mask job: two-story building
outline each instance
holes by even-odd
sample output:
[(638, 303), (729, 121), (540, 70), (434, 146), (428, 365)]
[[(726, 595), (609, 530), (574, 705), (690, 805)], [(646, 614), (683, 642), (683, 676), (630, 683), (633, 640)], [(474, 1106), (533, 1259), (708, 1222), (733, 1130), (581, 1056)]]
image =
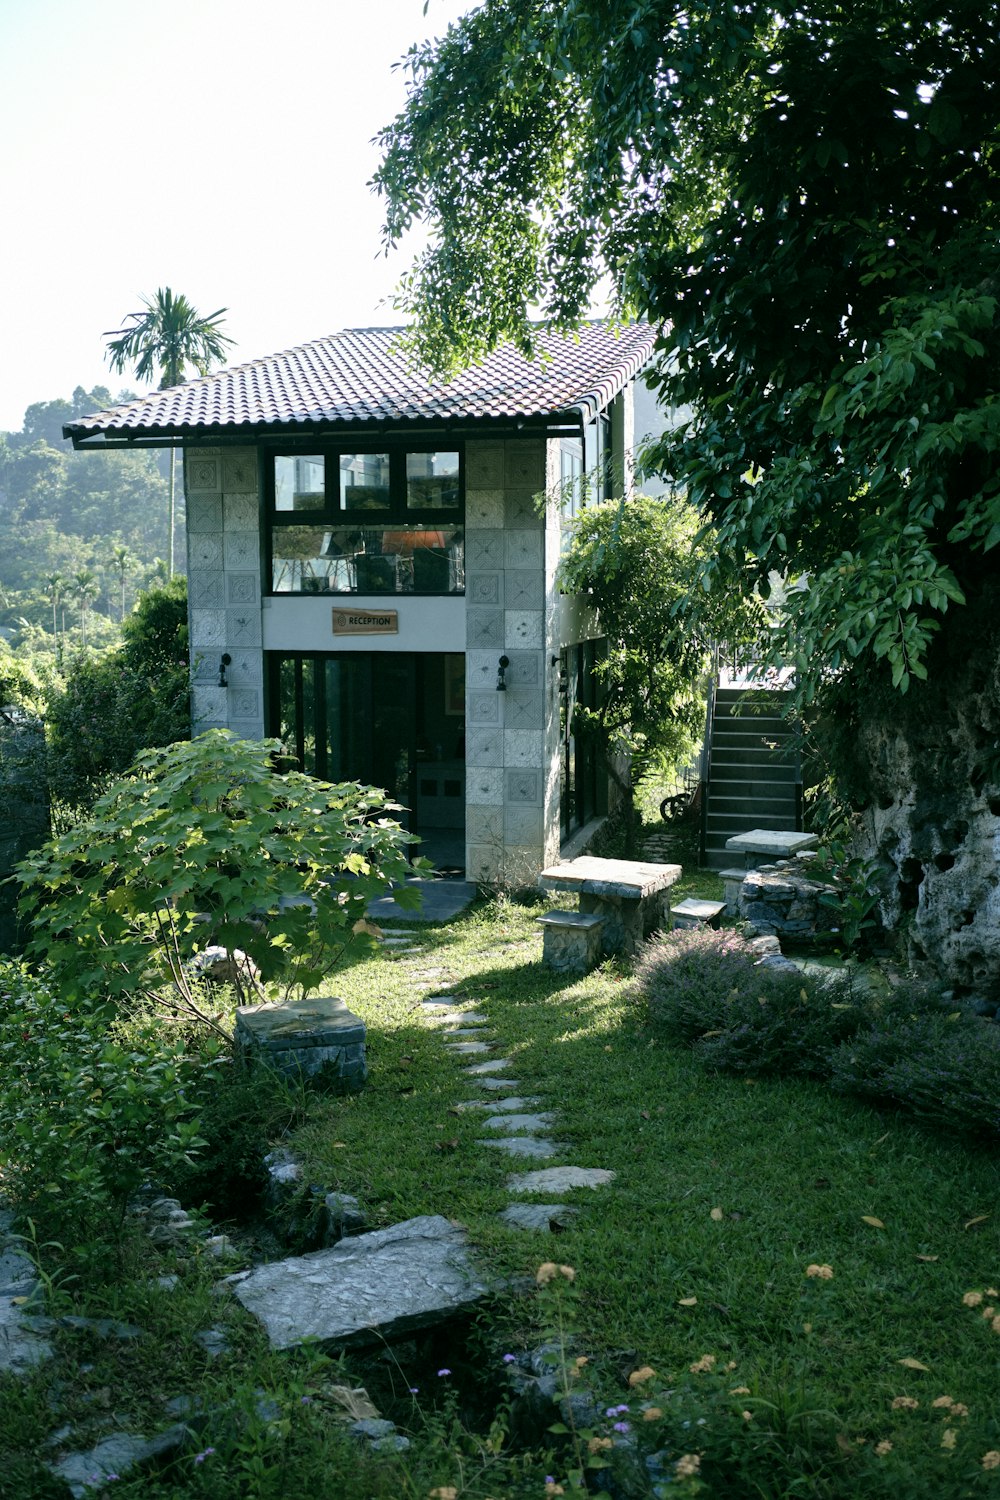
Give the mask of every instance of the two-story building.
[(331, 781), (355, 779), (384, 786), (408, 809), (406, 819), (438, 866), (480, 881), (528, 882), (606, 808), (607, 791), (593, 748), (573, 738), (573, 706), (593, 699), (599, 625), (582, 601), (560, 595), (556, 578), (567, 518), (589, 496), (629, 494), (635, 431), (634, 383), (652, 356), (655, 334), (648, 326), (593, 323), (576, 338), (539, 335), (539, 358), (530, 362), (508, 346), (445, 383), (416, 370), (391, 327), (349, 330), (79, 419), (63, 429), (78, 449), (172, 446), (184, 449), (194, 733), (219, 725), (247, 737), (279, 736), (305, 771)]

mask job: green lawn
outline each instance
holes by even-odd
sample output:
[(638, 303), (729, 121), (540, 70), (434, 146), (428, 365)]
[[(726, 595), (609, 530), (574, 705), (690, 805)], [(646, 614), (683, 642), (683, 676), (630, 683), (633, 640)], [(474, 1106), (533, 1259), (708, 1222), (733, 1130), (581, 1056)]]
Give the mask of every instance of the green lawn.
[[(465, 1223), (483, 1266), (506, 1285), (462, 1340), (333, 1365), (274, 1357), (238, 1310), (211, 1296), (212, 1267), (182, 1265), (182, 1293), (151, 1292), (147, 1261), (90, 1301), (153, 1330), (139, 1348), (90, 1348), (91, 1373), (61, 1363), (55, 1405), (51, 1369), (13, 1392), (0, 1414), (0, 1441), (28, 1473), (26, 1453), (61, 1419), (84, 1420), (94, 1388), (152, 1420), (162, 1398), (182, 1388), (215, 1399), (236, 1388), (246, 1410), (262, 1387), (276, 1395), (288, 1425), (283, 1436), (248, 1419), (235, 1435), (204, 1438), (215, 1454), (109, 1488), (117, 1495), (429, 1496), (436, 1488), (475, 1500), (545, 1495), (547, 1478), (569, 1490), (570, 1454), (512, 1450), (488, 1429), (505, 1387), (505, 1355), (537, 1347), (558, 1315), (569, 1319), (568, 1356), (588, 1359), (575, 1382), (595, 1395), (602, 1415), (594, 1432), (617, 1462), (634, 1441), (662, 1451), (669, 1479), (662, 1493), (736, 1497), (970, 1496), (1000, 1492), (1000, 1473), (981, 1461), (1000, 1447), (996, 1390), (1000, 1337), (983, 1314), (1000, 1279), (996, 1209), (999, 1172), (993, 1153), (833, 1095), (818, 1084), (707, 1075), (688, 1053), (656, 1042), (627, 973), (613, 962), (574, 982), (543, 969), (536, 908), (498, 901), (439, 929), (414, 928), (420, 953), (381, 952), (344, 968), (335, 988), (367, 1022), (370, 1082), (358, 1097), (318, 1100), (292, 1139), (311, 1181), (357, 1195), (374, 1226), (436, 1212)], [(566, 1146), (563, 1162), (613, 1169), (612, 1185), (571, 1195), (580, 1212), (559, 1235), (518, 1232), (500, 1223), (508, 1174), (522, 1168), (482, 1142), (482, 1119), (458, 1105), (481, 1097), (420, 1013), (420, 1000), (444, 992), (485, 1012), (521, 1087), (559, 1115), (552, 1135)], [(323, 1394), (333, 1378), (365, 1386), (414, 1441), (400, 1461), (352, 1458)], [(209, 1317), (230, 1329), (234, 1350), (214, 1362), (192, 1355), (189, 1334)], [(576, 1272), (536, 1293), (534, 1273), (547, 1260)], [(676, 1461), (687, 1453), (701, 1460), (691, 1478), (677, 1477)], [(655, 1372), (630, 1389), (628, 1374), (646, 1366)], [(962, 1303), (968, 1292), (987, 1293), (978, 1307)]]

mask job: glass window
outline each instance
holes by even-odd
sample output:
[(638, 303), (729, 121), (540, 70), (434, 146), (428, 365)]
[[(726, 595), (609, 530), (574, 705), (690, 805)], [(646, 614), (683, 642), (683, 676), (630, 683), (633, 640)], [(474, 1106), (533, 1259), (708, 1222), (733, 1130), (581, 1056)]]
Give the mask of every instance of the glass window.
[(294, 456), (276, 456), (274, 462), (275, 509), (279, 511), (297, 511), (322, 510), (325, 500), (325, 461), (321, 455), (298, 455)]
[(388, 454), (369, 453), (365, 454), (342, 454), (339, 461), (339, 486), (340, 508), (344, 510), (388, 510), (390, 506), (390, 466)]
[(457, 509), (460, 504), (459, 454), (455, 452), (412, 452), (406, 454), (406, 501), (408, 510), (433, 509)]

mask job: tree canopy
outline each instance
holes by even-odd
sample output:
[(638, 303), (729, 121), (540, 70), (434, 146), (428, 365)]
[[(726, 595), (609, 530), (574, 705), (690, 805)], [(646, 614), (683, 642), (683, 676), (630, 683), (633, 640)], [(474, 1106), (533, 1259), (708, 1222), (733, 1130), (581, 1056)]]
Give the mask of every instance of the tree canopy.
[(696, 0), (681, 9), (662, 0), (486, 0), (442, 37), (409, 53), (410, 100), (381, 138), (385, 158), (374, 181), (386, 199), (388, 243), (423, 218), (433, 237), (402, 286), (401, 302), (419, 316), (415, 342), (421, 356), (443, 369), (511, 337), (530, 348), (532, 308), (563, 329), (580, 321), (605, 276), (621, 317), (643, 316), (662, 329), (656, 378), (666, 402), (691, 415), (658, 443), (654, 458), (718, 532), (702, 578), (709, 590), (767, 586), (772, 571), (810, 579), (808, 590), (791, 590), (778, 651), (794, 654), (807, 693), (827, 672), (874, 665), (900, 690), (925, 673), (927, 647), (947, 615), (988, 577), (1000, 531), (996, 334), (998, 297), (997, 174), (1000, 5), (959, 0), (825, 0), (786, 12), (768, 4)]

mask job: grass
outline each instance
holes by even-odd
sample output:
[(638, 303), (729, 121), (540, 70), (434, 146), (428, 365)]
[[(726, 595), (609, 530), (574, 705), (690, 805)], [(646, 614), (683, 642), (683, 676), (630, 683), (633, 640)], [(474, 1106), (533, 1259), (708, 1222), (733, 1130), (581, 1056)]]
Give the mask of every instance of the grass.
[[(150, 1275), (173, 1267), (169, 1255), (154, 1267), (146, 1248), (103, 1293), (88, 1287), (83, 1308), (138, 1322), (146, 1336), (130, 1346), (60, 1334), (57, 1363), (6, 1389), (0, 1411), (1, 1472), (42, 1485), (34, 1460), (47, 1433), (64, 1422), (93, 1425), (107, 1390), (114, 1410), (162, 1424), (163, 1398), (185, 1391), (244, 1414), (204, 1439), (217, 1450), (198, 1466), (190, 1456), (158, 1475), (115, 1482), (108, 1493), (150, 1496), (424, 1496), (451, 1487), (470, 1500), (545, 1495), (547, 1475), (564, 1482), (568, 1459), (535, 1446), (517, 1455), (488, 1430), (502, 1400), (505, 1354), (535, 1348), (553, 1326), (553, 1298), (570, 1318), (572, 1352), (589, 1360), (578, 1379), (605, 1408), (628, 1404), (629, 1435), (602, 1417), (599, 1435), (627, 1470), (632, 1439), (665, 1452), (671, 1492), (738, 1497), (977, 1496), (1000, 1487), (982, 1456), (1000, 1449), (995, 1389), (1000, 1337), (963, 1295), (998, 1285), (997, 1164), (988, 1152), (803, 1082), (708, 1075), (688, 1052), (657, 1044), (625, 970), (612, 961), (576, 982), (543, 969), (537, 908), (499, 899), (442, 928), (418, 928), (421, 953), (384, 952), (345, 967), (335, 988), (367, 1022), (370, 1083), (358, 1097), (317, 1100), (291, 1139), (311, 1181), (358, 1196), (373, 1227), (429, 1212), (463, 1221), (483, 1265), (511, 1287), (459, 1342), (336, 1363), (275, 1357), (238, 1307), (210, 1293), (217, 1269), (196, 1256), (181, 1264), (179, 1293), (150, 1287)], [(562, 1161), (614, 1170), (611, 1186), (570, 1196), (580, 1212), (558, 1236), (512, 1230), (500, 1222), (511, 1160), (483, 1143), (482, 1118), (458, 1105), (481, 1098), (420, 1012), (421, 999), (445, 993), (484, 1012), (523, 1093), (556, 1110)], [(373, 1460), (347, 1445), (325, 1391), (338, 1380), (363, 1384), (414, 1439), (402, 1460)], [(210, 1322), (226, 1327), (233, 1349), (212, 1362), (190, 1336)], [(253, 1409), (260, 1389), (277, 1397), (286, 1431), (261, 1431)], [(552, 1260), (575, 1269), (575, 1281), (528, 1292), (539, 1263)], [(700, 1456), (700, 1469), (683, 1479), (673, 1466), (683, 1453)], [(628, 1374), (644, 1366), (656, 1372), (631, 1389)], [(969, 1410), (932, 1405), (945, 1395)], [(437, 1379), (437, 1360), (457, 1374)], [(663, 1414), (646, 1422), (642, 1404)]]

